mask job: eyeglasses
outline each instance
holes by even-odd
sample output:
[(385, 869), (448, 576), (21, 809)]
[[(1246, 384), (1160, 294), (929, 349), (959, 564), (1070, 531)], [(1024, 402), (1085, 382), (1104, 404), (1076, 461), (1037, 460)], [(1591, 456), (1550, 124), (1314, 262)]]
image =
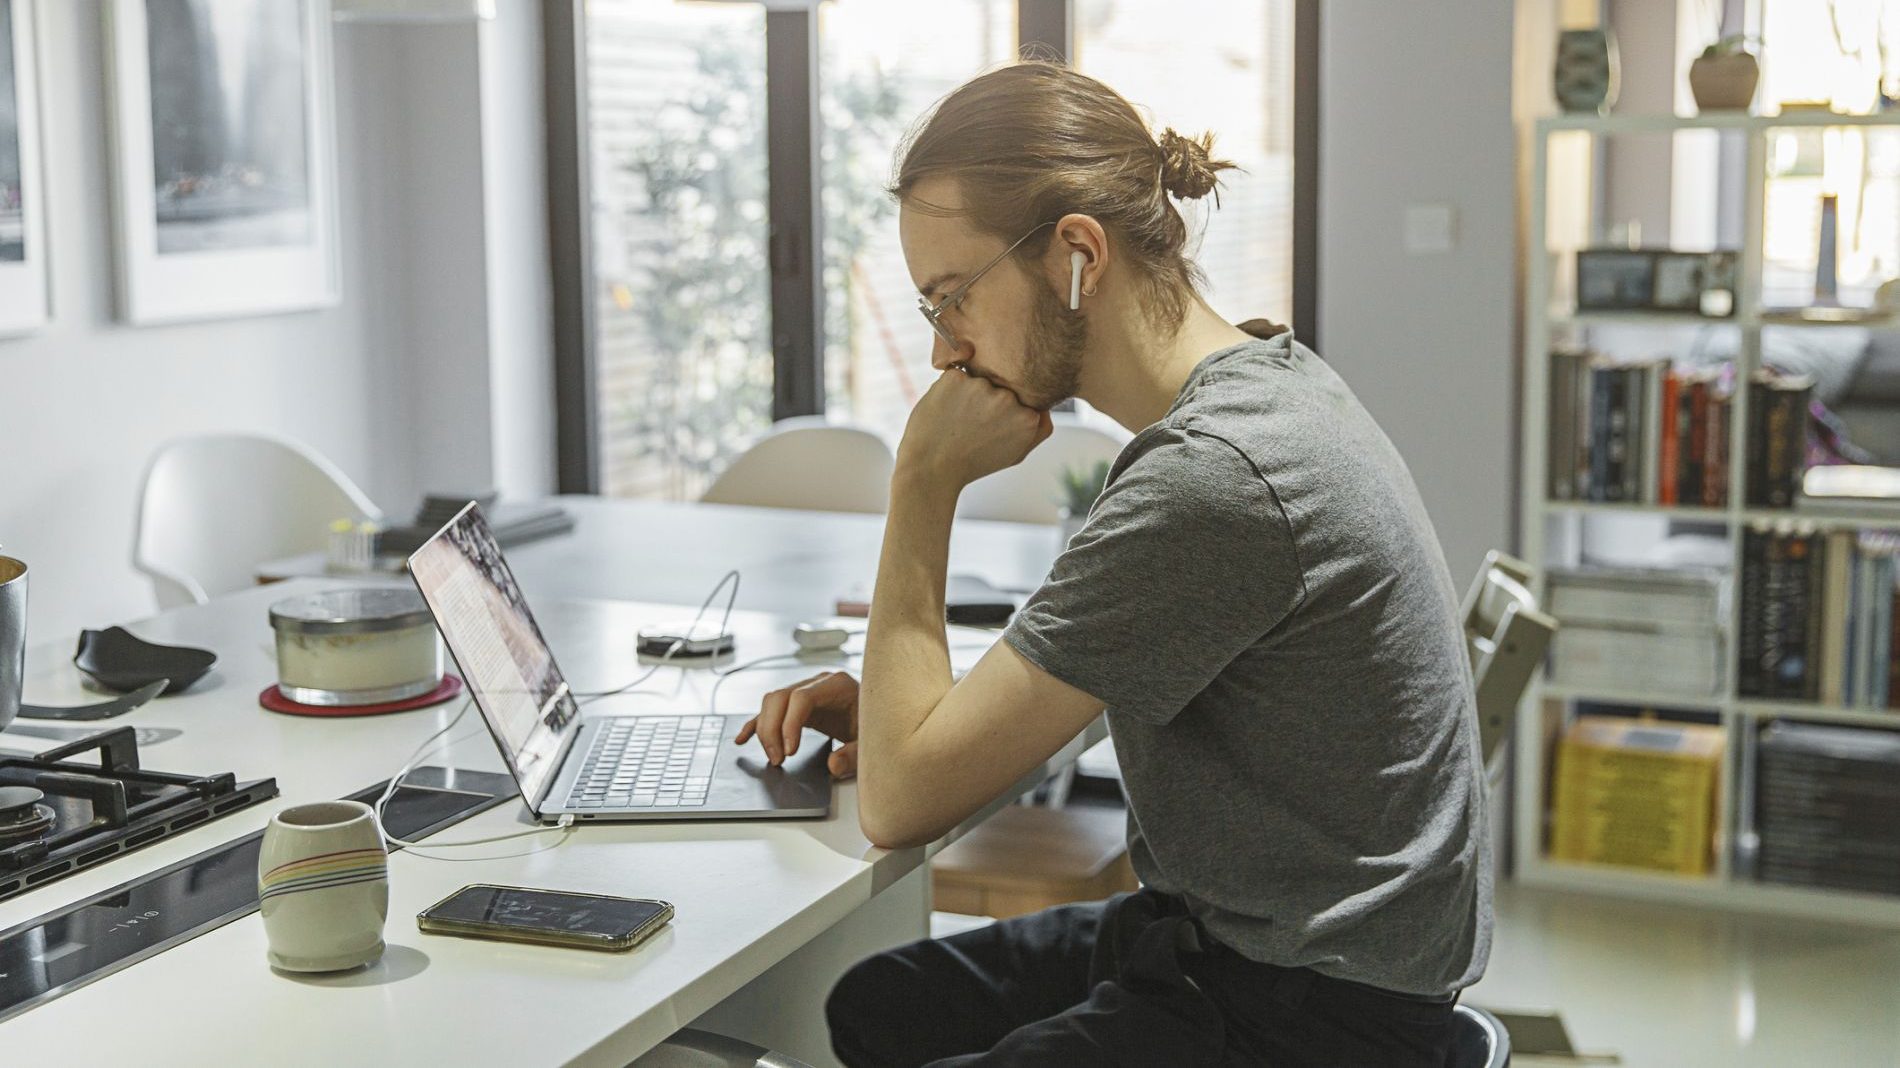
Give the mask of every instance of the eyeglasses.
[(944, 313), (960, 305), (969, 290), (982, 276), (1007, 257), (1032, 236), (1044, 229), (1055, 224), (1055, 219), (1038, 225), (986, 264), (933, 306), (927, 297), (920, 296), (918, 303), (920, 312), (937, 335), (953, 348), (958, 347), (958, 340), (949, 325), (942, 317)]

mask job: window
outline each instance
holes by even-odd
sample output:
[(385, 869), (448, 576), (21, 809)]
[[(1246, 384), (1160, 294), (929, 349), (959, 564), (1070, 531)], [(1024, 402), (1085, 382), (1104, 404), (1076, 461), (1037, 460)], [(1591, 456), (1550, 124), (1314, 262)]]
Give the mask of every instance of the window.
[[(1212, 205), (1187, 207), (1215, 309), (1236, 320), (1262, 315), (1285, 321), (1293, 316), (1294, 7), (1313, 17), (1315, 0), (941, 0), (926, 7), (875, 0), (752, 3), (741, 0), (552, 0), (542, 8), (548, 43), (550, 216), (554, 261), (562, 490), (692, 500), (778, 416), (821, 413), (897, 438), (915, 400), (932, 380), (930, 331), (918, 316), (887, 189), (901, 139), (931, 104), (960, 83), (1015, 56), (1020, 31), (1079, 53), (1079, 66), (1150, 108), (1155, 123), (1217, 132), (1219, 152), (1247, 169), (1228, 176), (1217, 225), (1207, 226)], [(1317, 33), (1303, 21), (1301, 47), (1316, 49)]]
[(588, 0), (586, 46), (596, 384), (600, 492), (614, 496), (692, 498), (771, 421), (772, 373), (767, 263), (764, 9), (748, 5), (681, 4), (670, 0)]
[(825, 361), (828, 413), (897, 439), (916, 399), (934, 377), (930, 359), (932, 332), (915, 310), (917, 297), (898, 242), (895, 205), (886, 195), (901, 138), (922, 113), (961, 82), (1014, 56), (1017, 12), (1015, 0), (945, 0), (931, 5), (926, 19), (913, 6), (883, 0), (833, 0), (821, 7), (821, 113), (824, 123), (824, 212), (826, 320)]
[[(1900, 139), (1892, 129), (1783, 127), (1769, 133), (1764, 212), (1763, 302), (1768, 306), (1800, 306), (1826, 296), (1817, 292), (1817, 268), (1825, 198), (1834, 197), (1836, 260), (1835, 299), (1850, 306), (1870, 306), (1876, 286), (1900, 272)], [(1765, 110), (1824, 102), (1843, 112), (1864, 113), (1875, 110), (1882, 92), (1900, 97), (1900, 4), (1889, 0), (1844, 0), (1818, 5), (1802, 0), (1773, 0), (1763, 10), (1761, 100)]]
[[(1190, 250), (1208, 278), (1207, 296), (1213, 309), (1234, 322), (1262, 316), (1286, 324), (1292, 317), (1293, 150), (1294, 138), (1294, 0), (1076, 0), (1076, 67), (1112, 86), (1143, 109), (1154, 130), (1169, 126), (1190, 137), (1209, 129), (1215, 134), (1215, 156), (1236, 162), (1243, 173), (1225, 172), (1217, 210), (1213, 198), (1181, 205), (1190, 230)], [(1219, 27), (1219, 32), (1181, 32), (1186, 26)]]

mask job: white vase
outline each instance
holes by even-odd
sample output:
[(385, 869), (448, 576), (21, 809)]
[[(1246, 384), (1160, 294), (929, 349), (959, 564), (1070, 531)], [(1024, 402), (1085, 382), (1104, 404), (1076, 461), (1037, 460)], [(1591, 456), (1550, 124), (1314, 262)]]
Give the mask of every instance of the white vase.
[(260, 908), (268, 939), (270, 964), (285, 971), (320, 972), (350, 969), (378, 960), (385, 949), (382, 935), (388, 909), (387, 851), (370, 807), (358, 801), (330, 801), (289, 807), (273, 815), (264, 834), (258, 868)]

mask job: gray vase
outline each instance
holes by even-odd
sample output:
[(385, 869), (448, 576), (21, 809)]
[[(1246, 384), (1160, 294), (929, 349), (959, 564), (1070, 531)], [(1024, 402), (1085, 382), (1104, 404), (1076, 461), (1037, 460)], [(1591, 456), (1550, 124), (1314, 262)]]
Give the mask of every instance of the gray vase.
[(1563, 30), (1558, 43), (1554, 71), (1554, 90), (1557, 101), (1566, 112), (1604, 114), (1613, 106), (1618, 92), (1619, 68), (1614, 40), (1605, 29)]

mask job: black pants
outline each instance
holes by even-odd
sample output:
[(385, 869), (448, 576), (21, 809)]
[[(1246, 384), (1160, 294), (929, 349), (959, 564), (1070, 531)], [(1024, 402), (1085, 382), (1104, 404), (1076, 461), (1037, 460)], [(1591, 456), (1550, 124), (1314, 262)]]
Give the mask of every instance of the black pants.
[(1148, 1066), (1256, 1065), (1444, 1068), (1453, 1004), (1410, 999), (1312, 972), (1255, 963), (1206, 938), (1176, 898), (1145, 889), (1095, 904), (1063, 906), (939, 940), (927, 940), (874, 956), (849, 970), (831, 994), (826, 1010), (835, 1052), (850, 1068), (1109, 1065)]

